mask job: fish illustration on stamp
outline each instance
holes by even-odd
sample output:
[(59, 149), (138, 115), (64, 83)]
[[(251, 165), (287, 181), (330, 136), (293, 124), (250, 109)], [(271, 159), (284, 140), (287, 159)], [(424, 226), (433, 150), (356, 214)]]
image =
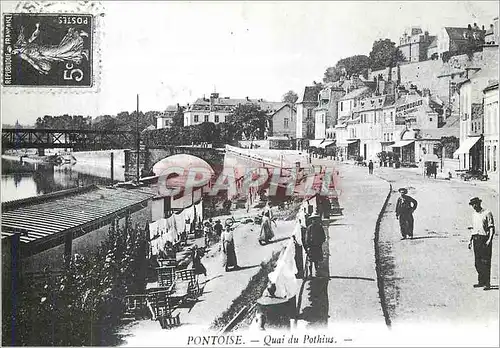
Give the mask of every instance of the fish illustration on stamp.
[[(3, 77), (2, 81), (4, 86), (63, 87), (92, 87), (93, 82), (92, 73), (92, 50), (93, 16), (85, 14), (40, 14), (21, 13), (17, 14), (4, 14), (4, 23), (3, 56), (4, 62)], [(25, 32), (31, 32), (31, 36), (27, 39)], [(17, 41), (13, 41), (17, 34)]]

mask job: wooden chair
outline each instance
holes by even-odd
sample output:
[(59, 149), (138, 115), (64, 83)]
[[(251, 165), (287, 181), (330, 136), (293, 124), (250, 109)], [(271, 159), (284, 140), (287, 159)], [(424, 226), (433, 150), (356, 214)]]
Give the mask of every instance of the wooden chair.
[(134, 294), (132, 295), (126, 295), (124, 299), (125, 311), (123, 318), (125, 320), (136, 320), (141, 319), (147, 316), (148, 311), (147, 304), (147, 295), (143, 294)]
[(183, 270), (178, 270), (175, 275), (176, 279), (176, 283), (179, 282), (184, 282), (188, 283), (188, 298), (195, 299), (201, 295), (201, 290), (198, 281), (197, 276), (194, 269), (185, 269)]
[(162, 329), (168, 329), (180, 325), (180, 314), (176, 307), (174, 302), (170, 295), (169, 291), (157, 291), (159, 292), (154, 292), (148, 295), (148, 298), (150, 303), (156, 320), (160, 322)]
[(158, 277), (158, 286), (163, 287), (169, 287), (174, 283), (175, 279), (175, 266), (165, 266), (156, 268), (157, 269)]

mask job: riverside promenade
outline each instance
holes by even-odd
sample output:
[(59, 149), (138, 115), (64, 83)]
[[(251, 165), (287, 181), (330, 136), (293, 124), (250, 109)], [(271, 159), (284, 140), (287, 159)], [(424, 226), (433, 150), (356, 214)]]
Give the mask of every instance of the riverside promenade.
[(322, 247), (325, 257), (320, 270), (319, 277), (304, 281), (299, 298), (300, 310), (299, 319), (304, 322), (307, 330), (316, 329), (324, 332), (327, 327), (328, 332), (335, 334), (339, 344), (366, 345), (376, 336), (384, 336), (390, 333), (385, 323), (377, 283), (375, 252), (374, 243), (376, 223), (389, 191), (389, 183), (376, 176), (368, 175), (368, 171), (361, 168), (345, 164), (335, 164), (331, 161), (313, 159), (313, 165), (334, 166), (339, 172), (339, 203), (343, 210), (343, 215), (324, 223), (327, 240)]
[[(203, 288), (203, 294), (191, 308), (179, 308), (181, 325), (180, 327), (164, 330), (157, 321), (147, 320), (134, 321), (124, 326), (119, 330), (118, 335), (122, 346), (143, 347), (177, 347), (187, 345), (188, 336), (207, 334), (212, 335), (218, 332), (210, 328), (214, 321), (227, 311), (247, 287), (254, 276), (258, 274), (261, 269), (261, 265), (269, 262), (274, 254), (280, 252), (291, 234), (293, 229), (293, 221), (276, 221), (274, 242), (264, 246), (259, 245), (258, 240), (260, 225), (244, 224), (237, 227), (234, 232), (236, 253), (241, 270), (225, 272), (221, 260), (221, 255), (218, 248), (219, 244), (213, 245), (203, 259), (203, 263), (207, 270), (207, 277), (200, 275), (200, 284)], [(237, 220), (242, 216), (250, 216), (244, 212), (238, 212), (232, 215)], [(203, 237), (195, 241), (200, 247), (203, 243)], [(252, 209), (249, 214), (255, 214), (258, 210)], [(226, 216), (217, 217), (224, 221)]]

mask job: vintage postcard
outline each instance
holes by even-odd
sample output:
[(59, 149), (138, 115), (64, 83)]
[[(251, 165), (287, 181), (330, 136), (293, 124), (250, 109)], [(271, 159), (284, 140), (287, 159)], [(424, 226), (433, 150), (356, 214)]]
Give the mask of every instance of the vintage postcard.
[(189, 2), (159, 1), (2, 1), (0, 19), (2, 147), (1, 178), (2, 346), (273, 347), (499, 346), (499, 106), (499, 4), (493, 1), (320, 1), (211, 1)]

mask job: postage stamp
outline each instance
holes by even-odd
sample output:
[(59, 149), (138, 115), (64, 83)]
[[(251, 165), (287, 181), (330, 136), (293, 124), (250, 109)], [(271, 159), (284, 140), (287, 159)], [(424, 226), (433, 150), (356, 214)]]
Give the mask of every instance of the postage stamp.
[(39, 13), (5, 13), (3, 17), (3, 69), (2, 86), (7, 87), (77, 87), (90, 88), (94, 85), (93, 72), (93, 51), (94, 19), (93, 14), (85, 14), (55, 13), (51, 14)]

